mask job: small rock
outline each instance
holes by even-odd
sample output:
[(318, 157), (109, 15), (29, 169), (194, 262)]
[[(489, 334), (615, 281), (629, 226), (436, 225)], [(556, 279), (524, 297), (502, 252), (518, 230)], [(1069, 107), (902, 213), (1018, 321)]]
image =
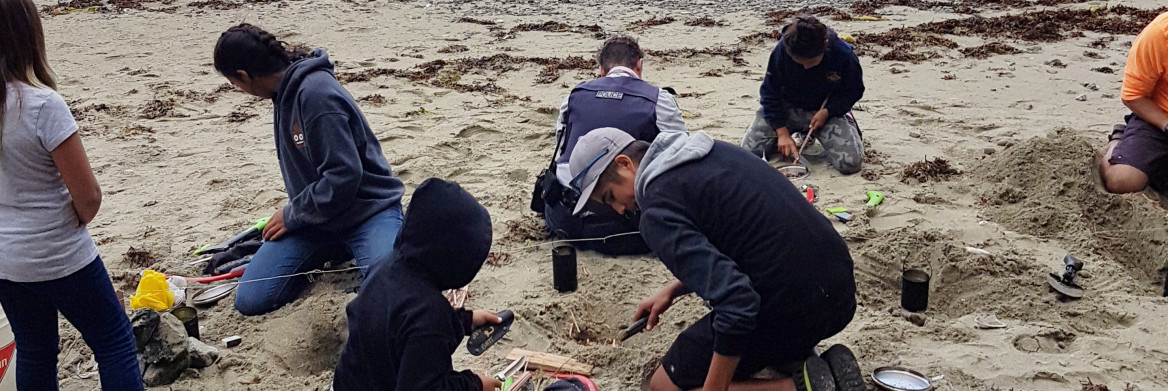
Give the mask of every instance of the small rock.
[(145, 345), (143, 350), (144, 360), (147, 364), (152, 364), (163, 361), (174, 362), (181, 356), (185, 356), (188, 349), (188, 345), (187, 340), (188, 336), (184, 327), (180, 320), (171, 313), (161, 314), (161, 321), (155, 334)]
[(914, 99), (909, 102), (911, 104), (919, 104), (919, 101)]
[(921, 136), (919, 133), (915, 132), (909, 132), (908, 135), (912, 138), (920, 138)]
[(192, 337), (188, 337), (188, 342), (191, 368), (206, 368), (213, 364), (219, 358), (219, 352), (217, 348), (207, 345)]
[(163, 360), (149, 365), (143, 375), (143, 380), (146, 386), (153, 387), (171, 384), (180, 377), (183, 373), (190, 365), (190, 356), (186, 350), (172, 360)]
[(1087, 99), (1087, 95), (1085, 94), (1081, 94), (1074, 98), (1078, 101), (1086, 101)]
[(1045, 64), (1046, 65), (1058, 68), (1066, 68), (1067, 65), (1062, 61), (1059, 59), (1054, 59), (1052, 60), (1046, 61)]
[(1010, 141), (1006, 139), (999, 139), (996, 143), (996, 145), (1005, 147), (1006, 146), (1010, 143)]
[(1040, 45), (1034, 45), (1026, 48), (1025, 51), (1029, 53), (1039, 53), (1042, 51), (1043, 47)]
[(1083, 83), (1083, 86), (1088, 89), (1092, 91), (1098, 91), (1099, 89), (1098, 85), (1094, 83)]
[(131, 316), (132, 328), (135, 339), (136, 346), (139, 352), (142, 352), (144, 347), (148, 341), (154, 334), (159, 325), (160, 319), (159, 313), (146, 307), (133, 312)]
[(1093, 68), (1090, 70), (1094, 71), (1107, 74), (1113, 74), (1116, 72), (1113, 68), (1105, 66), (1106, 67), (1101, 67)]
[(259, 383), (262, 379), (258, 370), (253, 369), (245, 374), (240, 375), (237, 380), (240, 384), (244, 384), (246, 385)]
[(987, 155), (993, 155), (995, 152), (996, 154), (996, 149), (991, 147), (986, 147), (988, 148), (984, 148), (983, 152)]
[(917, 313), (909, 313), (905, 318), (910, 322), (917, 326), (922, 327), (926, 324), (926, 318), (924, 315)]

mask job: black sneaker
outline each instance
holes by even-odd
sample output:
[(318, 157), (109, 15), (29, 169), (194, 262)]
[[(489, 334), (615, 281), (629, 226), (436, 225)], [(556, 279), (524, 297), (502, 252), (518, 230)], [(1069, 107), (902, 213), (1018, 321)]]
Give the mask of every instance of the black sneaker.
[(816, 356), (812, 356), (805, 360), (801, 367), (796, 370), (792, 376), (797, 391), (836, 391), (836, 385), (833, 379), (831, 370), (827, 363), (821, 358)]
[(863, 375), (852, 351), (844, 345), (837, 344), (832, 346), (820, 356), (829, 366), (836, 384), (836, 390), (841, 391), (867, 391), (865, 384)]

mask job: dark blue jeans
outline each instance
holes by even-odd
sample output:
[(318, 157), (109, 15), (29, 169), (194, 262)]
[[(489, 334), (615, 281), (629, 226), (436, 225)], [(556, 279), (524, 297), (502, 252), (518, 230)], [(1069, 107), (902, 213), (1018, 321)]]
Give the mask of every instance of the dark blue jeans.
[(373, 216), (357, 227), (343, 233), (329, 233), (307, 228), (291, 232), (274, 241), (264, 242), (242, 276), (236, 292), (235, 307), (243, 315), (262, 315), (278, 309), (298, 298), (308, 284), (307, 276), (287, 277), (283, 276), (319, 269), (328, 261), (354, 258), (363, 276), (376, 264), (389, 259), (403, 221), (402, 210), (400, 204)]
[(77, 329), (96, 356), (102, 390), (143, 390), (143, 383), (138, 364), (137, 351), (130, 321), (117, 298), (103, 263), (99, 257), (85, 267), (64, 278), (44, 282), (24, 283), (0, 280), (0, 302), (10, 322), (15, 339), (17, 353), (16, 364), (16, 382), (18, 390), (58, 390), (57, 369), (59, 348), (58, 311)]

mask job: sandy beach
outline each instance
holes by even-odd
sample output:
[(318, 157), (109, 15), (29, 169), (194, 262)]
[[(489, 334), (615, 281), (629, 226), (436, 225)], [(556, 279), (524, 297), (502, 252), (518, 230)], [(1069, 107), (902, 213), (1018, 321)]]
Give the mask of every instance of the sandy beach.
[[(1155, 194), (1109, 195), (1096, 183), (1095, 151), (1127, 111), (1118, 98), (1129, 43), (1164, 5), (1155, 1), (998, 0), (990, 1), (704, 1), (415, 1), (77, 0), (69, 5), (40, 0), (50, 62), (59, 76), (60, 91), (75, 113), (104, 196), (103, 208), (90, 227), (117, 288), (129, 298), (144, 267), (176, 275), (198, 275), (191, 250), (226, 238), (287, 202), (272, 140), (272, 104), (235, 91), (210, 65), (218, 34), (239, 22), (255, 23), (291, 43), (328, 50), (343, 84), (359, 102), (407, 194), (429, 176), (458, 182), (490, 210), (495, 228), (494, 257), (470, 286), (469, 308), (513, 309), (518, 321), (506, 339), (479, 358), (460, 350), (454, 367), (492, 373), (506, 365), (505, 354), (514, 347), (569, 356), (598, 368), (594, 379), (602, 390), (637, 390), (678, 333), (708, 310), (694, 296), (681, 300), (654, 331), (614, 345), (640, 300), (670, 282), (671, 274), (655, 259), (580, 253), (579, 291), (561, 295), (552, 288), (550, 246), (545, 244), (542, 219), (528, 210), (532, 183), (550, 155), (558, 106), (573, 85), (595, 77), (594, 51), (612, 33), (631, 34), (647, 51), (644, 79), (675, 88), (690, 131), (704, 130), (717, 139), (737, 144), (757, 110), (759, 85), (781, 21), (805, 7), (857, 41), (867, 92), (854, 111), (865, 138), (866, 158), (863, 173), (844, 177), (815, 159), (802, 183), (819, 187), (818, 210), (845, 205), (855, 220), (835, 224), (853, 254), (860, 307), (850, 327), (827, 342), (850, 344), (866, 374), (883, 365), (903, 365), (936, 377), (936, 390), (1079, 390), (1088, 380), (1118, 390), (1168, 390), (1168, 299), (1161, 297), (1168, 249), (1168, 213)], [(199, 312), (203, 338), (222, 349), (221, 361), (204, 370), (190, 370), (167, 390), (327, 390), (346, 332), (344, 308), (361, 277), (350, 271), (318, 275), (302, 299), (269, 315), (243, 318), (226, 300)], [(97, 389), (95, 360), (78, 333), (62, 319), (61, 389)], [(900, 308), (900, 274), (904, 268), (922, 268), (933, 275), (929, 310), (912, 317)], [(1087, 262), (1078, 280), (1087, 292), (1081, 300), (1062, 300), (1045, 284), (1046, 273), (1061, 272), (1067, 253)], [(975, 329), (973, 318), (994, 315), (1009, 327), (992, 330)], [(865, 208), (866, 190), (887, 196), (879, 207)], [(219, 339), (240, 335), (243, 345), (226, 349)]]

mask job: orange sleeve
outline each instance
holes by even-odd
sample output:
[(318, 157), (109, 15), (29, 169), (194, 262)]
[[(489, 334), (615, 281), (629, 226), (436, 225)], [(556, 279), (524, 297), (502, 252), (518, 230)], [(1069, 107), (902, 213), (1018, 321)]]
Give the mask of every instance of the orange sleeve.
[(1121, 96), (1123, 101), (1130, 101), (1145, 97), (1153, 96), (1158, 83), (1165, 73), (1165, 62), (1168, 58), (1168, 36), (1164, 33), (1168, 25), (1168, 12), (1156, 18), (1152, 23), (1147, 26), (1133, 42), (1124, 73), (1123, 86)]
[(1127, 57), (1127, 66), (1124, 70), (1124, 89), (1120, 95), (1125, 102), (1145, 97), (1152, 97), (1156, 87), (1164, 73), (1164, 61), (1168, 60), (1168, 35), (1164, 34), (1164, 30), (1168, 25), (1168, 13), (1164, 13), (1149, 24), (1132, 43), (1132, 51)]

